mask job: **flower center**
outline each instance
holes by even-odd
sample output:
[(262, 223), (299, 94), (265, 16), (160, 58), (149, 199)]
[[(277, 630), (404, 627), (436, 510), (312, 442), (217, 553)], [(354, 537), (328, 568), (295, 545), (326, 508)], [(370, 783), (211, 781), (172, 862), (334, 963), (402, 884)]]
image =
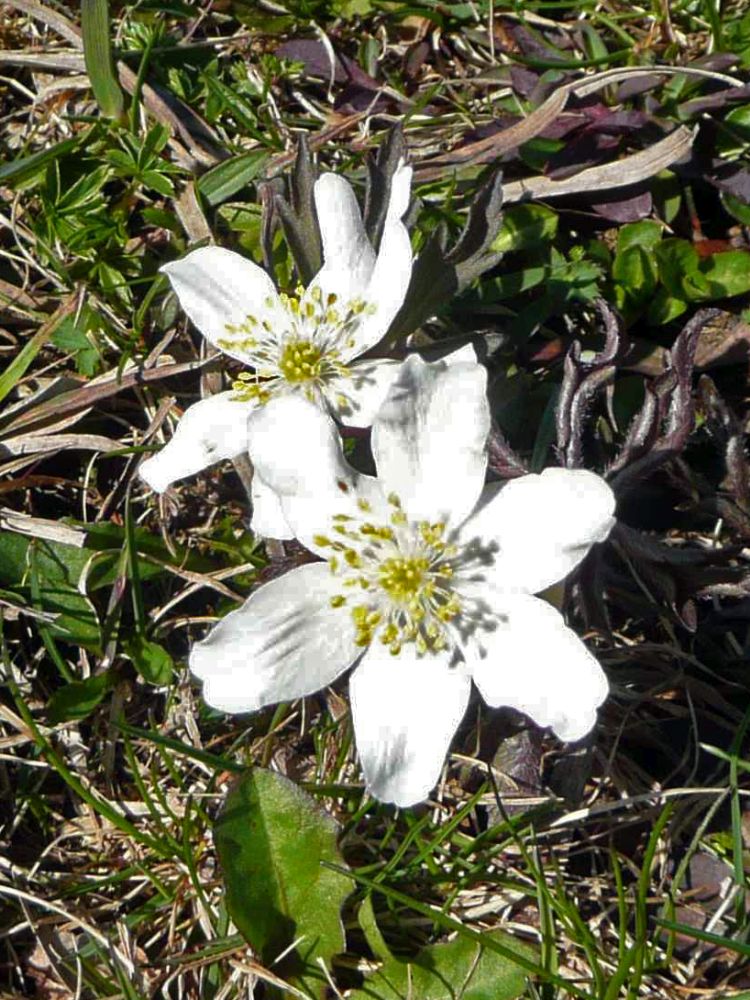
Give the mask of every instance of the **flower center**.
[[(295, 296), (280, 294), (278, 309), (270, 297), (264, 304), (269, 318), (261, 319), (248, 314), (241, 324), (226, 324), (226, 336), (217, 341), (218, 347), (245, 358), (254, 371), (241, 373), (233, 385), (235, 399), (263, 404), (286, 385), (302, 389), (308, 397), (314, 400), (318, 389), (331, 378), (351, 375), (350, 369), (341, 359), (356, 346), (356, 330), (363, 316), (372, 314), (375, 307), (357, 299), (341, 303), (333, 292), (325, 296), (318, 286), (307, 291), (299, 287)], [(339, 398), (340, 405), (345, 408), (346, 396)]]
[(393, 557), (384, 560), (379, 567), (378, 581), (381, 588), (397, 603), (407, 604), (419, 596), (423, 589), (430, 565), (428, 559), (424, 557), (401, 558)]
[[(460, 556), (459, 548), (445, 539), (446, 525), (441, 522), (409, 522), (396, 495), (387, 498), (392, 509), (388, 524), (378, 524), (343, 513), (333, 517), (333, 537), (318, 535), (314, 540), (318, 546), (332, 549), (329, 564), (332, 573), (342, 579), (342, 592), (331, 599), (332, 607), (348, 607), (356, 629), (355, 643), (367, 647), (377, 638), (396, 656), (405, 642), (414, 642), (419, 654), (444, 649), (450, 642), (447, 624), (462, 611), (462, 602), (450, 585), (455, 563)], [(372, 509), (367, 501), (360, 500), (357, 504), (364, 515)], [(352, 596), (357, 590), (366, 592), (363, 600)]]
[(279, 360), (279, 369), (282, 376), (290, 383), (301, 383), (311, 381), (319, 378), (322, 373), (324, 353), (309, 340), (293, 339), (284, 344)]

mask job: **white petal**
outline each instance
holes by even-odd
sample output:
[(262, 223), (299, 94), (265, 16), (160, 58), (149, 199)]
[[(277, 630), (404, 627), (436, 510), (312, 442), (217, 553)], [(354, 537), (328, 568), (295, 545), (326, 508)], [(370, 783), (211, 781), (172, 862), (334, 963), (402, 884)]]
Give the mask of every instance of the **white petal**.
[(275, 330), (286, 324), (286, 316), (271, 278), (259, 267), (237, 253), (218, 247), (204, 247), (196, 250), (180, 260), (164, 265), (161, 269), (168, 276), (184, 310), (194, 324), (212, 344), (231, 356), (252, 364), (252, 352), (241, 343), (250, 336), (249, 332), (233, 332), (226, 327), (242, 325), (250, 315), (260, 323), (267, 321)]
[(615, 497), (609, 486), (601, 477), (590, 471), (549, 468), (539, 475), (531, 474), (514, 479), (501, 487), (497, 484), (487, 487), (479, 508), (462, 529), (462, 540), (467, 541), (474, 537), (496, 542), (499, 547), (494, 569), (495, 587), (515, 593), (536, 593), (567, 576), (582, 560), (594, 544), (605, 540), (614, 524)]
[(232, 458), (248, 450), (247, 419), (256, 404), (233, 399), (234, 392), (228, 391), (205, 398), (189, 407), (179, 422), (171, 439), (157, 454), (142, 463), (139, 469), (140, 474), (152, 489), (160, 493), (175, 481), (198, 472), (222, 460)]
[(400, 362), (388, 359), (379, 359), (370, 361), (357, 362), (351, 365), (349, 377), (338, 376), (329, 380), (323, 390), (328, 406), (340, 423), (354, 427), (370, 427), (400, 369)]
[(252, 508), (251, 529), (256, 536), (274, 539), (293, 539), (294, 534), (284, 514), (280, 498), (263, 480), (255, 469), (251, 487)]
[(339, 175), (327, 172), (317, 180), (314, 187), (314, 196), (323, 249), (323, 266), (313, 281), (311, 286), (319, 286), (325, 295), (335, 293), (344, 303), (362, 297), (369, 283), (375, 262), (375, 253), (368, 240), (355, 194), (347, 181)]
[(341, 353), (344, 360), (361, 355), (381, 341), (387, 332), (403, 303), (410, 283), (413, 257), (408, 231), (401, 220), (407, 209), (409, 203), (412, 169), (402, 164), (394, 173), (391, 183), (390, 199), (380, 245), (368, 287), (363, 296), (368, 305), (374, 308), (374, 312), (365, 314), (352, 336), (353, 344)]
[(490, 422), (486, 391), (486, 370), (477, 364), (426, 363), (414, 354), (406, 360), (373, 424), (372, 448), (384, 492), (396, 492), (411, 520), (449, 520), (455, 527), (472, 511), (483, 487), (486, 467), (486, 442)]
[(317, 406), (298, 394), (288, 394), (274, 399), (256, 410), (248, 422), (248, 438), (251, 457), (257, 471), (263, 480), (279, 497), (284, 514), (296, 537), (311, 550), (321, 552), (313, 540), (314, 535), (327, 532), (333, 514), (347, 512), (356, 501), (356, 473), (344, 459), (340, 438), (333, 420)]
[(337, 592), (336, 583), (325, 563), (312, 563), (297, 568), (259, 588), (241, 608), (228, 614), (203, 641), (194, 646), (190, 655), (190, 669), (204, 683), (203, 696), (207, 703), (225, 712), (248, 712), (276, 702), (296, 699), (319, 690), (332, 682), (361, 655), (361, 649), (355, 645), (353, 623), (345, 608), (335, 609), (330, 606), (330, 597)]
[(481, 632), (467, 652), (475, 681), (485, 701), (493, 707), (508, 706), (524, 712), (542, 726), (550, 726), (562, 740), (577, 740), (586, 735), (596, 723), (596, 709), (608, 695), (608, 683), (600, 665), (555, 609), (540, 599), (528, 595), (508, 599), (499, 610), (498, 626), (494, 632)]
[(470, 679), (462, 662), (451, 666), (451, 653), (417, 655), (413, 645), (405, 645), (398, 656), (394, 656), (384, 647), (376, 644), (369, 648), (350, 680), (350, 692), (356, 743), (368, 790), (380, 800), (407, 807), (425, 799), (438, 780), (453, 735), (464, 714), (470, 693)]

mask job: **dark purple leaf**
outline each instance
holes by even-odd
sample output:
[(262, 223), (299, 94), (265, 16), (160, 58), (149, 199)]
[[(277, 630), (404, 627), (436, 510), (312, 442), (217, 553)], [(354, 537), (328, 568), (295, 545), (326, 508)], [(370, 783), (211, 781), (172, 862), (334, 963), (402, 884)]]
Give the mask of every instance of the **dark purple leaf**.
[[(356, 114), (362, 112), (367, 112), (372, 114), (386, 112), (394, 103), (393, 97), (382, 94), (373, 93), (372, 89), (363, 87), (358, 84), (351, 83), (345, 86), (334, 102), (335, 110), (343, 114)], [(394, 102), (398, 105), (402, 102)]]
[(515, 92), (522, 97), (529, 99), (539, 84), (540, 78), (539, 74), (525, 67), (513, 64), (510, 68), (510, 85)]
[(626, 135), (643, 128), (651, 122), (650, 116), (640, 111), (634, 110), (624, 110), (613, 111), (605, 105), (599, 103), (582, 108), (583, 112), (590, 120), (587, 130), (593, 130), (605, 132), (614, 135)]
[(709, 182), (720, 190), (737, 198), (750, 205), (750, 170), (736, 164), (728, 164), (724, 163), (713, 175), (705, 177)]
[(505, 21), (504, 26), (507, 33), (513, 40), (522, 54), (527, 56), (540, 58), (550, 61), (560, 61), (561, 67), (565, 65), (563, 58), (558, 50), (562, 48), (569, 48), (575, 43), (562, 32), (556, 33), (554, 43), (548, 41), (543, 32), (530, 30), (520, 23)]
[(626, 101), (631, 98), (658, 88), (665, 82), (665, 75), (648, 75), (650, 76), (636, 77), (626, 80), (618, 87), (616, 99), (618, 104)]
[(708, 110), (714, 110), (722, 108), (729, 104), (750, 99), (750, 84), (740, 87), (725, 87), (718, 91), (682, 103), (679, 107), (680, 117), (689, 117)]
[(275, 54), (279, 57), (303, 63), (307, 75), (329, 81), (333, 70), (333, 80), (337, 83), (352, 83), (365, 90), (377, 91), (381, 84), (368, 74), (353, 60), (346, 55), (334, 53), (333, 68), (329, 49), (320, 41), (313, 39), (296, 39), (284, 43), (276, 49)]
[(737, 55), (730, 52), (716, 52), (695, 58), (688, 65), (691, 67), (706, 69), (719, 72), (723, 72), (737, 65), (738, 61)]
[(644, 190), (639, 193), (615, 200), (601, 203), (595, 203), (591, 206), (597, 214), (608, 220), (621, 223), (635, 222), (648, 217), (651, 212), (653, 205), (652, 197), (650, 191)]
[(586, 131), (568, 142), (562, 150), (550, 156), (546, 173), (550, 178), (558, 180), (571, 176), (590, 166), (612, 159), (612, 151), (620, 145), (617, 138), (600, 133)]
[(427, 40), (422, 40), (409, 47), (403, 62), (403, 72), (406, 78), (410, 80), (414, 80), (429, 56), (431, 50), (431, 46)]
[[(327, 80), (331, 78), (332, 67), (329, 51), (320, 41), (313, 39), (294, 39), (280, 45), (274, 52), (277, 57), (303, 63), (307, 75)], [(333, 78), (336, 83), (343, 83), (349, 79), (349, 75), (340, 56), (334, 54)]]

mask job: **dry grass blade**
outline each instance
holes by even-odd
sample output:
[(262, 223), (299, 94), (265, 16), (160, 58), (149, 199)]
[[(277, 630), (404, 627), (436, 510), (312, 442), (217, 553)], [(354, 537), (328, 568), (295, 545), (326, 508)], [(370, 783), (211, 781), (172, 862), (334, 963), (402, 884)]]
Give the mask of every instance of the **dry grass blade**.
[(604, 191), (634, 185), (652, 177), (686, 155), (690, 151), (697, 131), (680, 126), (663, 139), (646, 149), (601, 166), (587, 168), (572, 176), (559, 181), (542, 176), (507, 183), (503, 189), (505, 201), (510, 203), (530, 199), (546, 199), (581, 193)]

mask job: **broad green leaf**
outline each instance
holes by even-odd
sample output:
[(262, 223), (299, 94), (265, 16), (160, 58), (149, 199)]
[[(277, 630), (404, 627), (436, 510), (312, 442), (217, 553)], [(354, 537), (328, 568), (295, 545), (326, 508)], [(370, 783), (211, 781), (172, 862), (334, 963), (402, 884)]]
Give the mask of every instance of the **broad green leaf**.
[[(478, 286), (477, 294), (483, 304), (502, 301), (513, 297), (540, 285), (548, 274), (548, 269), (544, 266), (533, 266), (520, 271), (502, 274), (484, 281)], [(459, 303), (456, 307), (460, 310), (463, 306)]]
[(682, 186), (673, 172), (665, 169), (655, 176), (650, 183), (651, 192), (657, 214), (665, 223), (670, 224), (675, 220), (681, 208), (683, 195)]
[(322, 865), (324, 861), (342, 868), (344, 863), (336, 845), (337, 830), (334, 822), (301, 788), (275, 772), (254, 768), (234, 784), (213, 831), (226, 885), (227, 905), (236, 925), (265, 963), (272, 962), (298, 938), (297, 963), (291, 962), (291, 973), (319, 978), (321, 959), (330, 970), (332, 958), (346, 946), (339, 909), (353, 888), (349, 878)]
[(719, 130), (716, 145), (717, 151), (729, 158), (742, 155), (750, 145), (750, 106), (745, 104), (731, 110), (724, 118), (722, 123), (718, 124)]
[(750, 205), (737, 197), (722, 191), (720, 196), (723, 207), (730, 215), (745, 225), (750, 225)]
[(172, 678), (174, 671), (174, 661), (168, 652), (160, 644), (147, 640), (137, 634), (124, 644), (125, 651), (130, 657), (137, 671), (143, 679), (154, 685), (161, 686), (168, 684)]
[(743, 250), (734, 250), (715, 254), (703, 260), (701, 266), (701, 270), (710, 283), (712, 296), (716, 298), (723, 298), (743, 294), (750, 291), (750, 254)]
[(632, 245), (623, 250), (618, 252), (613, 263), (612, 272), (613, 277), (624, 290), (626, 299), (634, 303), (641, 303), (652, 296), (657, 286), (658, 280), (658, 268), (652, 252), (648, 249), (636, 245)]
[(618, 232), (617, 245), (617, 251), (618, 255), (632, 247), (636, 247), (646, 250), (652, 250), (663, 238), (663, 227), (657, 222), (649, 220), (643, 220), (638, 222), (624, 225)]
[(662, 325), (670, 322), (685, 312), (688, 304), (683, 299), (671, 296), (665, 288), (659, 288), (656, 293), (648, 310), (648, 321), (654, 325)]
[[(98, 648), (101, 638), (97, 615), (89, 598), (79, 590), (79, 583), (90, 554), (76, 547), (40, 539), (33, 539), (28, 542), (25, 552), (25, 567), (20, 581), (29, 587), (35, 603), (39, 604), (43, 610), (58, 615), (49, 627), (51, 634), (72, 643), (94, 649)], [(8, 539), (7, 533), (1, 533), (0, 538), (0, 559), (3, 558)]]
[(710, 297), (711, 291), (709, 282), (700, 270), (701, 260), (694, 246), (686, 240), (671, 238), (662, 241), (654, 249), (658, 264), (660, 277), (669, 294), (675, 298), (690, 301), (698, 301)]
[(47, 708), (47, 721), (52, 725), (65, 721), (85, 718), (100, 703), (112, 686), (114, 681), (113, 675), (109, 672), (104, 672), (90, 677), (84, 680), (71, 682), (56, 690), (50, 698)]
[(504, 209), (502, 223), (498, 234), (491, 246), (492, 251), (504, 253), (537, 246), (541, 243), (551, 241), (556, 235), (558, 224), (558, 214), (543, 205), (521, 204)]
[[(509, 959), (485, 949), (475, 941), (460, 936), (451, 941), (423, 948), (410, 962), (391, 955), (377, 925), (369, 896), (359, 909), (359, 921), (371, 950), (382, 963), (380, 969), (368, 976), (362, 988), (351, 992), (349, 1000), (468, 1000), (512, 1000), (523, 992), (526, 979), (525, 971)], [(532, 956), (531, 949), (518, 943), (509, 935), (499, 932), (488, 932), (487, 936), (497, 940), (528, 958)]]

